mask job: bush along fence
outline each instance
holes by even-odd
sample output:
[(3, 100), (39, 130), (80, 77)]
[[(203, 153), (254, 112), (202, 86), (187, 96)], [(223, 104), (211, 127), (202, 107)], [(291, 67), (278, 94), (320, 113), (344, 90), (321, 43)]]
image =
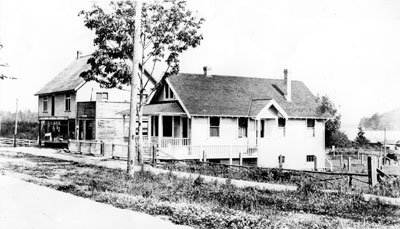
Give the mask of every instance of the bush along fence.
[[(153, 145), (145, 145), (142, 155), (144, 162), (163, 169), (207, 175), (212, 176), (233, 179), (293, 185), (301, 185), (307, 178), (316, 181), (314, 182), (319, 188), (332, 189), (341, 189), (345, 186), (349, 188), (367, 189), (372, 186), (375, 186), (378, 182), (391, 177), (383, 171), (382, 159), (377, 157), (361, 155), (360, 159), (367, 167), (367, 173), (360, 173), (352, 172), (351, 166), (344, 167), (344, 158), (341, 154), (340, 168), (347, 168), (336, 172), (330, 171), (292, 170), (294, 169), (272, 168), (267, 168), (243, 165), (243, 157), (239, 152), (239, 165), (234, 165), (230, 159), (228, 164), (210, 162), (207, 158), (207, 154), (204, 151), (201, 159), (193, 160), (183, 160), (177, 159)], [(128, 144), (123, 144), (107, 143), (100, 141), (80, 141), (70, 140), (69, 145), (69, 150), (77, 153), (108, 157), (115, 159), (126, 159), (128, 150)], [(350, 156), (347, 160), (347, 165), (352, 165)]]
[[(207, 156), (204, 152), (202, 160), (180, 160), (176, 159), (162, 160), (165, 158), (159, 155), (164, 153), (154, 147), (152, 148), (151, 159), (152, 165), (164, 169), (225, 178), (261, 182), (303, 186), (306, 180), (312, 181), (314, 188), (319, 190), (326, 189), (331, 189), (347, 191), (360, 191), (364, 193), (374, 193), (379, 195), (380, 191), (376, 189), (381, 189), (384, 184), (400, 183), (400, 178), (387, 172), (388, 162), (393, 168), (393, 161), (380, 157), (363, 155), (359, 154), (360, 160), (362, 157), (365, 168), (365, 172), (354, 172), (350, 166), (347, 170), (333, 171), (323, 171), (297, 170), (277, 168), (266, 168), (242, 165), (241, 157), (239, 155), (239, 165), (215, 163), (208, 161)], [(347, 159), (346, 162), (351, 165), (351, 159)], [(397, 163), (394, 167), (400, 169)], [(386, 196), (393, 196), (392, 193)], [(374, 186), (374, 190), (370, 189)], [(396, 197), (400, 195), (394, 194)]]

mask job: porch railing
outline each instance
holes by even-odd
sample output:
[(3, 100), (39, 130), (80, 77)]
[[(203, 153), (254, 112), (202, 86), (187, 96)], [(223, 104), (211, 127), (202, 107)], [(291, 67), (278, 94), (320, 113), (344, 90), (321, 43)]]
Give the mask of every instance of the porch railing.
[[(160, 151), (165, 154), (165, 159), (168, 159), (168, 157), (172, 157), (178, 159), (200, 159), (204, 157), (204, 153), (208, 159), (220, 159), (239, 158), (239, 153), (243, 157), (249, 158), (253, 158), (257, 157), (258, 152), (258, 148), (256, 146), (236, 145), (180, 145), (182, 146), (175, 145), (171, 145), (168, 147), (161, 147)], [(164, 156), (160, 154), (161, 158)]]
[(164, 137), (162, 138), (161, 139), (161, 148), (173, 147), (180, 146), (189, 146), (190, 144), (190, 138), (172, 138)]

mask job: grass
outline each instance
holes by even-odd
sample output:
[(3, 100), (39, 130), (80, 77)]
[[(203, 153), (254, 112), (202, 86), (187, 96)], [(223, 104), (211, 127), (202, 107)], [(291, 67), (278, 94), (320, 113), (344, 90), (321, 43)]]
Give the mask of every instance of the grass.
[[(144, 170), (137, 172), (134, 177), (127, 176), (124, 171), (80, 164), (60, 160), (31, 156), (27, 156), (26, 160), (35, 162), (36, 166), (29, 164), (10, 164), (3, 168), (11, 171), (28, 174), (35, 178), (40, 178), (40, 183), (61, 191), (72, 193), (76, 195), (111, 204), (121, 208), (127, 208), (157, 215), (167, 215), (174, 223), (193, 225), (199, 228), (240, 228), (244, 225), (253, 228), (270, 227), (279, 224), (292, 226), (298, 228), (326, 228), (394, 226), (400, 223), (399, 208), (384, 205), (377, 202), (365, 202), (360, 195), (340, 193), (326, 193), (318, 192), (314, 182), (307, 180), (302, 182), (298, 191), (292, 192), (281, 192), (263, 191), (252, 188), (243, 189), (232, 186), (229, 182), (225, 184), (211, 183), (204, 183), (201, 177), (194, 179), (186, 179), (178, 178), (172, 174), (156, 175)], [(60, 183), (44, 182), (45, 179), (63, 181)], [(215, 212), (221, 212), (216, 216)], [(313, 216), (308, 218), (309, 213)]]

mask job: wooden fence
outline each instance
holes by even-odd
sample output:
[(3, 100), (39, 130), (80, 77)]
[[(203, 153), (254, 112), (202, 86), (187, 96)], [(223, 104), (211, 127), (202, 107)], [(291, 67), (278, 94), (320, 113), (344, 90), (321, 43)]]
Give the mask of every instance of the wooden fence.
[[(102, 141), (92, 141), (74, 140), (70, 140), (68, 145), (69, 151), (87, 155), (101, 156), (110, 158), (121, 159), (127, 159), (128, 151), (128, 144), (120, 143), (106, 143)], [(146, 159), (150, 157), (150, 148), (148, 144), (144, 144), (143, 149), (143, 153), (142, 157)]]
[[(16, 139), (16, 146), (31, 146), (36, 145), (36, 141), (32, 140), (24, 139)], [(0, 146), (14, 146), (14, 139), (12, 138), (0, 138)]]

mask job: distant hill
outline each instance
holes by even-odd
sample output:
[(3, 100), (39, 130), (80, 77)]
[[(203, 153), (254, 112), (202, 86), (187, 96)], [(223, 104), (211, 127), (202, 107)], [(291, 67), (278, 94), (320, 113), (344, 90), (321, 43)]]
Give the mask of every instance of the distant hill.
[(365, 117), (361, 119), (359, 125), (366, 129), (367, 130), (382, 130), (385, 128), (388, 130), (400, 130), (400, 108), (398, 108), (392, 111), (380, 114), (378, 113), (373, 114), (371, 117)]

